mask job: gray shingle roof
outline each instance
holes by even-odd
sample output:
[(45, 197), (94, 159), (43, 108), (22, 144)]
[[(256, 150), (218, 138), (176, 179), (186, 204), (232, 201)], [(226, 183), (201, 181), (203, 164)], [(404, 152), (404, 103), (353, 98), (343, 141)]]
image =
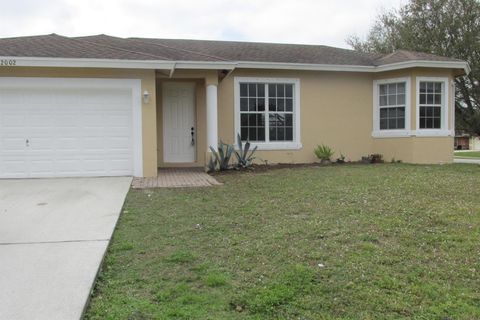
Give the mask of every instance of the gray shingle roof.
[(132, 51), (122, 50), (118, 48), (112, 48), (105, 46), (100, 46), (97, 44), (61, 36), (54, 34), (49, 35), (35, 36), (10, 38), (0, 39), (0, 56), (29, 57), (73, 58), (111, 59), (144, 60), (160, 60), (160, 56), (152, 56), (144, 53)]
[(266, 62), (312, 64), (362, 66), (378, 66), (400, 62), (404, 62), (416, 60), (429, 61), (453, 61), (457, 62), (461, 60), (423, 53), (400, 50), (388, 55), (368, 54), (351, 50), (318, 45), (303, 45), (226, 41), (188, 40), (136, 38), (121, 38), (102, 35), (70, 38), (54, 34), (49, 35), (9, 38), (0, 39), (0, 56), (27, 57), (76, 58), (132, 60), (194, 61), (241, 62)]
[(374, 65), (383, 65), (395, 63), (415, 60), (430, 61), (454, 61), (461, 62), (462, 60), (440, 56), (427, 53), (419, 52), (415, 52), (404, 50), (398, 50), (392, 53), (382, 56), (374, 60)]

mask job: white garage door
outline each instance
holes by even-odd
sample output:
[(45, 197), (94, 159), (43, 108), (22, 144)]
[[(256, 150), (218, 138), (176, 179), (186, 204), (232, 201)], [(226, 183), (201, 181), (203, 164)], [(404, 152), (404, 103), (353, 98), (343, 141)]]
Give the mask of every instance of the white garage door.
[(135, 91), (132, 86), (133, 81), (86, 79), (42, 79), (22, 78), (8, 79), (3, 77), (0, 81), (0, 178), (61, 177), (90, 176), (121, 176), (134, 174), (135, 133), (134, 118)]

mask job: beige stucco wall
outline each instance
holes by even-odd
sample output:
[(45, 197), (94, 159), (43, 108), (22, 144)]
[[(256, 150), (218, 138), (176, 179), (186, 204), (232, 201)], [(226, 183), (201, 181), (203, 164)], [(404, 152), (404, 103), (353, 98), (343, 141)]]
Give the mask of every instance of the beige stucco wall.
[(298, 150), (258, 151), (258, 157), (271, 163), (306, 163), (316, 161), (313, 149), (319, 144), (328, 144), (337, 151), (336, 155), (342, 152), (349, 158), (356, 160), (372, 151), (372, 139), (370, 138), (372, 125), (372, 75), (365, 73), (349, 73), (298, 71), (250, 70), (244, 69), (235, 71), (219, 84), (219, 137), (231, 144), (234, 140), (234, 76), (250, 77), (300, 78), (300, 119), (302, 148)]
[(409, 137), (407, 138), (378, 138), (374, 139), (373, 148), (373, 152), (382, 154), (385, 161), (398, 160), (409, 163), (418, 163), (422, 164), (431, 163), (449, 163), (453, 161), (453, 137)]
[(45, 68), (16, 67), (12, 68), (0, 68), (0, 77), (50, 77), (73, 78), (107, 78), (130, 79), (141, 79), (142, 92), (146, 90), (150, 93), (150, 101), (147, 105), (142, 102), (142, 124), (143, 146), (143, 166), (144, 176), (157, 176), (157, 151), (156, 108), (156, 98), (155, 93), (156, 87), (155, 70), (110, 69), (78, 68)]
[[(434, 137), (373, 138), (371, 134), (373, 125), (373, 79), (411, 77), (411, 128), (416, 129), (416, 77), (446, 77), (453, 79), (453, 71), (446, 69), (437, 70), (416, 68), (399, 71), (373, 74), (363, 73), (263, 70), (237, 70), (219, 84), (219, 137), (231, 144), (234, 140), (234, 76), (253, 77), (280, 77), (300, 79), (301, 138), (302, 148), (297, 150), (259, 151), (258, 157), (271, 163), (304, 163), (317, 161), (312, 150), (319, 144), (326, 144), (335, 149), (337, 158), (341, 153), (351, 160), (358, 160), (363, 156), (373, 153), (382, 153), (387, 162), (393, 158), (407, 162), (422, 163), (440, 163), (452, 161), (453, 137)], [(454, 127), (450, 98), (448, 102), (450, 108), (448, 126), (449, 130)], [(452, 97), (453, 91), (449, 85), (449, 96)]]

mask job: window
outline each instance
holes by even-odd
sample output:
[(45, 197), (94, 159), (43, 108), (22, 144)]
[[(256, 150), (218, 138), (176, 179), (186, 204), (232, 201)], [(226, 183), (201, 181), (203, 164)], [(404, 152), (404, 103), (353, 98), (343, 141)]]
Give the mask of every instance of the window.
[(416, 85), (417, 87), (417, 135), (422, 135), (447, 136), (453, 134), (447, 129), (448, 117), (448, 78), (432, 77), (418, 77)]
[(241, 133), (242, 141), (248, 140), (251, 141), (265, 141), (265, 103), (266, 99), (265, 94), (265, 85), (256, 83), (242, 83), (240, 86), (240, 101), (241, 123)]
[(237, 77), (236, 80), (236, 122), (236, 131), (240, 134), (242, 141), (249, 141), (259, 146), (259, 148), (265, 147), (278, 148), (299, 148), (298, 99), (299, 81), (295, 79), (248, 78)]
[(269, 114), (269, 133), (270, 141), (293, 141), (293, 84), (268, 84), (268, 92), (269, 100), (268, 98)]
[(410, 104), (410, 96), (409, 92), (410, 82), (410, 78), (402, 78), (398, 79), (374, 80), (374, 123), (372, 136), (379, 137), (405, 136), (409, 134)]
[(379, 97), (380, 119), (380, 130), (405, 129), (405, 82), (398, 82), (400, 83), (380, 84), (379, 87)]
[(442, 96), (443, 96), (442, 82), (420, 81), (419, 86), (419, 129), (441, 129)]

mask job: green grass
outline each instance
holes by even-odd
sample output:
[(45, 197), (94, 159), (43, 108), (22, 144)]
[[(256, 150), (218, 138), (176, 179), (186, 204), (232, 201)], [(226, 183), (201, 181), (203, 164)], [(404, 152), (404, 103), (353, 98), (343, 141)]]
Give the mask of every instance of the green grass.
[(468, 158), (480, 158), (480, 151), (471, 151), (465, 152), (467, 151), (455, 151), (454, 154), (455, 157)]
[(480, 169), (474, 165), (419, 166), (403, 164), (349, 165), (273, 170), (255, 174), (246, 173), (220, 176), (223, 186), (209, 188), (181, 189), (130, 190), (125, 206), (86, 314), (87, 319), (399, 319), (480, 319), (480, 192), (478, 187)]

